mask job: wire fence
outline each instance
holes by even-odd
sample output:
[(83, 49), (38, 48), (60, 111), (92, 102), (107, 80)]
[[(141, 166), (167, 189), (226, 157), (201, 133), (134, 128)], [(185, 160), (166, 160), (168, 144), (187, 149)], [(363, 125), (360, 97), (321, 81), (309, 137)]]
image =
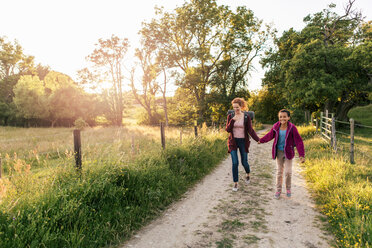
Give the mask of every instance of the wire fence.
[[(355, 153), (355, 127), (371, 129), (372, 134), (372, 127), (370, 126), (360, 124), (356, 124), (354, 120), (352, 119), (348, 122), (336, 120), (333, 113), (329, 113), (327, 112), (321, 112), (319, 122), (316, 118), (311, 120), (313, 126), (315, 121), (316, 131), (317, 133), (319, 128), (320, 136), (327, 142), (329, 142), (334, 151), (337, 152), (337, 150), (344, 147), (343, 142), (337, 142), (341, 141), (337, 134), (344, 136), (344, 139), (349, 140), (350, 146), (349, 152), (350, 156), (350, 163), (355, 163), (354, 155)], [(339, 124), (347, 125), (348, 127), (343, 129), (341, 128), (336, 128), (336, 122), (339, 126)], [(372, 142), (368, 140), (364, 140), (363, 142), (369, 144), (367, 145), (372, 145)], [(366, 157), (371, 158), (370, 155), (365, 154)], [(345, 132), (349, 129), (349, 133)]]
[[(56, 157), (61, 158), (68, 155), (69, 157), (73, 156), (75, 160), (75, 166), (80, 170), (82, 165), (82, 146), (93, 147), (101, 147), (107, 145), (111, 145), (115, 142), (130, 144), (128, 153), (133, 154), (139, 153), (139, 143), (137, 140), (139, 135), (147, 136), (146, 130), (139, 126), (142, 130), (136, 131), (137, 126), (116, 128), (112, 129), (112, 136), (102, 135), (98, 138), (99, 133), (90, 129), (86, 135), (82, 134), (80, 130), (73, 130), (50, 134), (25, 136), (21, 138), (12, 138), (8, 139), (1, 137), (0, 142), (4, 148), (0, 152), (0, 179), (2, 172), (2, 165), (7, 162), (14, 162), (18, 159), (30, 161), (41, 158)], [(156, 125), (148, 126), (147, 131), (153, 135), (157, 128), (159, 132), (156, 136), (159, 138), (162, 149), (165, 149), (167, 139), (172, 139), (177, 140), (181, 145), (185, 138), (201, 136), (205, 129), (214, 130), (220, 130), (225, 127), (225, 123), (214, 122), (204, 122), (198, 125), (195, 121), (194, 124), (184, 123), (166, 126), (163, 122)], [(6, 147), (16, 143), (30, 144), (28, 150), (22, 151), (23, 155), (14, 153), (14, 155), (5, 153)], [(46, 140), (53, 140), (59, 143), (55, 146), (52, 142), (47, 143), (46, 151), (38, 151), (38, 148), (32, 147), (39, 142), (46, 142)], [(173, 133), (171, 137), (167, 137), (166, 133), (169, 132)], [(174, 136), (178, 131), (178, 139)]]

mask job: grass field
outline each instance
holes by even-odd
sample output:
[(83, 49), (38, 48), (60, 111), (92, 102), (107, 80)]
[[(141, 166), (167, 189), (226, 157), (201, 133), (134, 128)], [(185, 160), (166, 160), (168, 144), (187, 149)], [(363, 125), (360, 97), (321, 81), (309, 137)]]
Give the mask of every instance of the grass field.
[(204, 127), (198, 130), (200, 135), (195, 139), (193, 128), (183, 128), (181, 145), (180, 138), (180, 128), (166, 128), (166, 150), (162, 149), (160, 139), (160, 127), (143, 127), (134, 125), (123, 128), (108, 127), (104, 128), (88, 128), (82, 132), (83, 169), (80, 173), (74, 167), (72, 128), (31, 128), (27, 129), (0, 127), (0, 145), (3, 169), (3, 177), (0, 181), (0, 247), (102, 247), (117, 244), (130, 237), (131, 233), (158, 215), (163, 209), (214, 168), (226, 155), (226, 133)]
[[(73, 165), (73, 129), (65, 128), (27, 128), (29, 129), (6, 127), (0, 127), (0, 149), (3, 160), (3, 172), (7, 174), (8, 169), (15, 159), (21, 159), (30, 164), (32, 170), (36, 170), (63, 165), (68, 166)], [(85, 129), (81, 134), (83, 157), (83, 164), (88, 164), (92, 161), (109, 160), (117, 162), (127, 162), (132, 159), (139, 156), (143, 152), (154, 151), (152, 152), (157, 153), (161, 151), (160, 133), (160, 127), (130, 126), (121, 128), (115, 127), (99, 127)], [(181, 128), (166, 128), (166, 143), (171, 144), (176, 142), (180, 142), (180, 134)], [(193, 136), (193, 130), (190, 126), (189, 128), (183, 128), (183, 140)]]
[[(335, 237), (334, 247), (372, 247), (372, 167), (372, 129), (357, 127), (355, 129), (355, 164), (350, 164), (350, 136), (339, 134), (337, 136), (337, 152), (333, 151), (328, 142), (325, 141), (318, 135), (306, 140), (305, 145), (307, 161), (304, 165), (304, 173), (314, 197), (321, 212), (328, 216), (324, 219), (329, 223), (328, 227)], [(368, 111), (363, 113), (353, 113), (353, 117), (363, 116), (363, 119), (367, 119), (372, 115)], [(337, 129), (348, 134), (350, 128), (341, 126)], [(360, 123), (366, 123), (355, 119)], [(304, 131), (299, 129), (301, 134)]]
[(348, 112), (348, 117), (351, 118), (355, 119), (357, 122), (363, 125), (372, 126), (372, 104), (370, 104), (366, 106), (359, 106), (352, 109)]

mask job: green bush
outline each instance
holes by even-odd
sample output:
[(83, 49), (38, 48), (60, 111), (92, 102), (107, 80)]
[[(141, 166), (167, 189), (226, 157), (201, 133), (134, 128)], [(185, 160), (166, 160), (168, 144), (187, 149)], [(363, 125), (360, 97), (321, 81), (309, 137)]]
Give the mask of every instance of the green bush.
[(74, 127), (77, 129), (82, 130), (87, 127), (89, 126), (87, 122), (82, 118), (81, 117), (77, 119), (74, 122)]
[(315, 127), (310, 125), (305, 125), (307, 126), (297, 126), (297, 128), (302, 138), (304, 139), (312, 137), (315, 133), (316, 132), (316, 128)]
[(137, 124), (140, 125), (155, 125), (161, 123), (159, 122), (164, 122), (164, 115), (162, 112), (164, 111), (156, 112), (155, 113), (154, 111), (152, 120), (150, 120), (148, 114), (145, 110), (141, 109), (137, 115)]

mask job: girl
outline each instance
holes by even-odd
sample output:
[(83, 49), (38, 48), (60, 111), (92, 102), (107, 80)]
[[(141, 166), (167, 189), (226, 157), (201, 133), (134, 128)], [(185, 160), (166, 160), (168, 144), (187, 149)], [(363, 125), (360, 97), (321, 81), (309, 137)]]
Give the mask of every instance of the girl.
[(282, 189), (283, 167), (285, 172), (285, 180), (287, 197), (291, 197), (291, 187), (292, 165), (292, 160), (295, 154), (294, 147), (296, 146), (300, 157), (300, 161), (302, 164), (305, 160), (305, 156), (304, 145), (301, 137), (295, 125), (289, 122), (290, 118), (290, 111), (283, 109), (278, 112), (279, 121), (275, 123), (269, 132), (263, 137), (259, 141), (259, 143), (264, 143), (274, 139), (272, 150), (272, 156), (274, 160), (276, 157), (277, 170), (276, 185), (276, 189), (275, 198), (279, 199)]
[(247, 184), (250, 182), (250, 167), (248, 163), (248, 153), (250, 144), (249, 135), (258, 142), (259, 138), (255, 132), (252, 127), (252, 123), (250, 117), (242, 112), (246, 107), (246, 101), (242, 98), (236, 98), (231, 102), (235, 113), (234, 117), (230, 113), (227, 118), (226, 131), (230, 133), (228, 140), (228, 151), (231, 155), (232, 161), (232, 171), (234, 184), (233, 191), (238, 191), (238, 164), (239, 164), (237, 151), (238, 147), (240, 152), (241, 158), (241, 162), (245, 170), (246, 174), (245, 180)]

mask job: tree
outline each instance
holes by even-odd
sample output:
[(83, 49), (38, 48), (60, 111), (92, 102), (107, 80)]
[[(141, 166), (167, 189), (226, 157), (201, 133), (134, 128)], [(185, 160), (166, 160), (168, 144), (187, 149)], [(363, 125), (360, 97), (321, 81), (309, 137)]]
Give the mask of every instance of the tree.
[(222, 48), (224, 52), (222, 60), (217, 64), (215, 72), (211, 80), (211, 91), (208, 102), (215, 120), (221, 121), (221, 118), (225, 119), (227, 110), (231, 107), (231, 100), (237, 97), (249, 98), (249, 93), (247, 89), (249, 72), (253, 69), (252, 61), (262, 53), (269, 37), (273, 33), (268, 26), (265, 30), (261, 30), (262, 21), (258, 20), (254, 15), (252, 11), (242, 7), (238, 7), (236, 13), (230, 12), (227, 20), (231, 26), (226, 34), (221, 37)]
[(284, 108), (288, 104), (282, 101), (278, 101), (279, 96), (276, 95), (275, 92), (268, 90), (267, 86), (262, 87), (264, 88), (252, 93), (248, 101), (248, 108), (254, 111), (257, 120), (264, 123), (274, 123), (279, 119), (277, 114), (279, 110)]
[(121, 127), (122, 123), (124, 106), (123, 101), (123, 71), (124, 67), (123, 62), (130, 43), (128, 42), (127, 38), (121, 39), (113, 34), (110, 39), (99, 39), (97, 47), (87, 58), (93, 65), (94, 71), (90, 73), (89, 69), (83, 69), (83, 74), (89, 75), (85, 78), (97, 80), (96, 83), (110, 82), (112, 86), (108, 93), (112, 100), (110, 103), (110, 110), (114, 118), (113, 123)]
[(135, 72), (133, 68), (131, 75), (131, 86), (133, 94), (138, 103), (145, 109), (148, 115), (149, 124), (157, 124), (157, 120), (156, 101), (156, 94), (159, 88), (159, 86), (156, 80), (160, 72), (159, 67), (155, 60), (156, 52), (156, 44), (148, 39), (142, 38), (141, 42), (142, 46), (140, 49), (136, 49), (136, 56), (140, 62), (140, 66), (142, 70), (142, 78), (141, 83), (142, 89), (140, 93), (138, 93), (138, 90), (135, 86)]
[(192, 125), (197, 118), (197, 104), (194, 99), (193, 93), (191, 90), (180, 87), (176, 90), (175, 94), (169, 102), (169, 123), (175, 125)]
[(97, 115), (97, 101), (95, 96), (91, 94), (86, 93), (81, 89), (72, 84), (68, 84), (60, 87), (53, 91), (53, 92), (48, 98), (49, 114), (49, 118), (52, 123), (52, 128), (58, 121), (63, 124), (68, 125), (72, 125), (73, 122), (79, 118), (81, 118), (91, 124), (94, 124), (94, 119)]
[(29, 121), (33, 119), (44, 119), (48, 118), (49, 113), (47, 100), (44, 94), (44, 85), (42, 81), (36, 76), (26, 75), (21, 77), (17, 83), (14, 88), (14, 102), (17, 108), (19, 116), (27, 120), (28, 120), (28, 125), (30, 124)]
[(86, 93), (81, 89), (77, 87), (73, 80), (67, 75), (55, 71), (51, 71), (45, 76), (43, 81), (37, 76), (26, 75), (21, 77), (14, 88), (14, 100), (18, 113), (19, 117), (26, 119), (29, 125), (31, 120), (36, 123), (44, 120), (48, 121), (53, 128), (58, 121), (66, 125), (71, 125), (74, 121), (80, 117), (90, 122), (95, 117), (96, 111), (95, 97)]
[(269, 70), (265, 75), (264, 84), (268, 85), (268, 89), (274, 89), (290, 102), (292, 106), (286, 106), (313, 111), (324, 108), (336, 113), (336, 118), (345, 120), (348, 110), (357, 104), (365, 101), (369, 90), (368, 81), (368, 73), (361, 63), (353, 58), (353, 54), (363, 42), (361, 29), (362, 23), (361, 14), (352, 8), (354, 1), (350, 1), (345, 10), (345, 14), (341, 16), (331, 10), (336, 6), (330, 4), (330, 8), (304, 18), (306, 25), (299, 33), (291, 29), (283, 33), (282, 37), (275, 40), (277, 51), (272, 50), (262, 62)]
[(222, 17), (227, 7), (218, 6), (214, 0), (193, 0), (189, 3), (185, 3), (182, 7), (176, 8), (174, 13), (167, 13), (158, 8), (157, 12), (159, 19), (155, 19), (149, 24), (145, 25), (151, 32), (147, 33), (155, 40), (161, 41), (168, 58), (185, 74), (183, 79), (180, 83), (181, 87), (191, 89), (198, 104), (198, 108), (199, 118), (202, 119), (206, 109), (206, 92), (209, 81), (217, 62), (222, 55), (222, 51), (218, 48), (219, 36), (224, 31), (222, 25)]
[[(227, 6), (219, 6), (215, 0), (191, 0), (171, 13), (165, 12), (161, 9), (157, 9), (157, 18), (144, 25), (147, 31), (146, 36), (150, 37), (161, 45), (170, 65), (183, 74), (182, 79), (177, 81), (179, 86), (192, 91), (197, 104), (198, 118), (201, 121), (211, 116), (208, 104), (212, 102), (208, 95), (212, 87), (215, 87), (214, 96), (218, 91), (226, 97), (227, 93), (220, 89), (224, 87), (221, 83), (232, 84), (244, 84), (248, 72), (252, 70), (252, 61), (263, 48), (267, 34), (260, 30), (261, 22), (254, 17), (253, 12), (240, 6), (234, 14)], [(223, 78), (224, 72), (228, 71), (229, 76)], [(241, 85), (230, 87), (237, 89)]]
[(15, 118), (16, 115), (13, 100), (14, 95), (13, 88), (17, 82), (21, 75), (30, 74), (31, 71), (33, 71), (34, 63), (34, 57), (25, 55), (22, 48), (17, 41), (12, 42), (8, 42), (5, 37), (0, 37), (0, 110), (0, 117), (4, 125), (8, 125), (9, 118)]
[[(162, 105), (163, 105), (165, 123), (167, 127), (169, 121), (168, 117), (167, 96), (166, 98), (168, 79), (169, 81), (169, 74), (174, 75), (174, 73), (172, 70), (175, 66), (172, 60), (170, 59), (168, 50), (164, 36), (158, 34), (159, 28), (158, 23), (154, 22), (148, 23), (143, 23), (143, 26), (139, 33), (141, 34), (141, 43), (143, 48), (141, 50), (137, 50), (137, 56), (140, 60), (142, 69), (145, 74), (144, 65), (147, 63), (146, 67), (151, 68), (152, 74), (154, 76), (153, 81), (156, 91), (160, 91), (162, 95), (163, 101)], [(146, 85), (145, 80), (142, 80), (142, 86), (143, 92)], [(149, 55), (145, 55), (149, 58), (146, 60), (143, 59), (145, 53), (152, 53)], [(152, 82), (151, 80), (147, 82), (150, 84)], [(145, 88), (154, 88), (150, 86)], [(161, 83), (157, 81), (163, 81)]]

